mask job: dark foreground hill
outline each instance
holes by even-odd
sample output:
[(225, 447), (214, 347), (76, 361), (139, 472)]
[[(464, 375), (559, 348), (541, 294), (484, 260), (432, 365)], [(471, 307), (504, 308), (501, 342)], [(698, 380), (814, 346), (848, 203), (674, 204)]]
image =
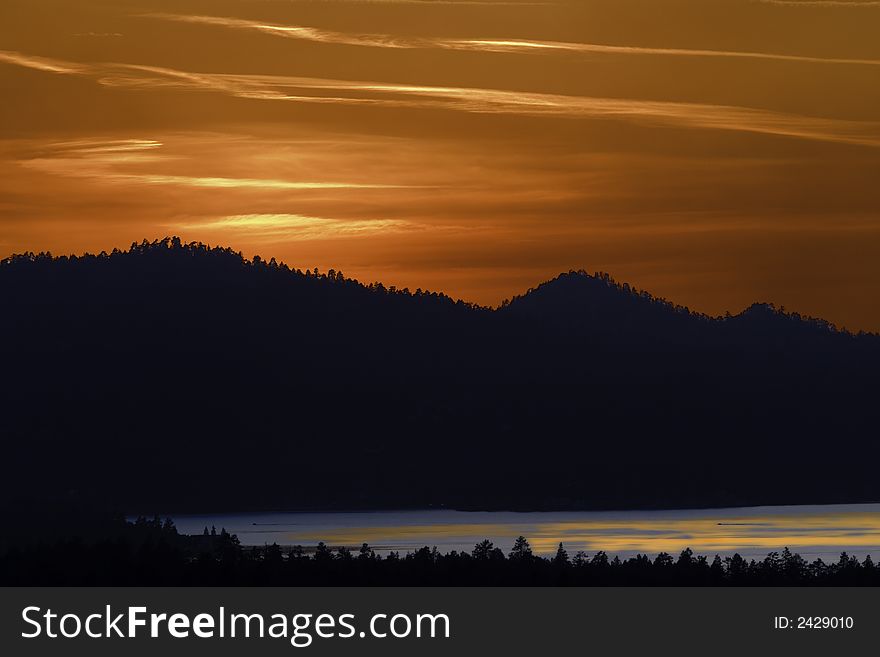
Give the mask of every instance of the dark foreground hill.
[(598, 275), (566, 273), (493, 310), (455, 301), (442, 295), (361, 284), (336, 272), (301, 272), (272, 261), (246, 260), (233, 251), (165, 239), (107, 255), (56, 258), (26, 253), (0, 263), (0, 343), (4, 496), (80, 497), (129, 511), (406, 507), (513, 508), (656, 507), (880, 500), (880, 480), (877, 476), (880, 337), (840, 332), (828, 324), (758, 304), (735, 316), (711, 319)]

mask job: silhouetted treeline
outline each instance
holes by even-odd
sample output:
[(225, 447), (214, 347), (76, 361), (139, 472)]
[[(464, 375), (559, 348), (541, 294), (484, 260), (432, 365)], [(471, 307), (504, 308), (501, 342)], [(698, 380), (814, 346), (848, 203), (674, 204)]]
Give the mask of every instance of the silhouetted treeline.
[(876, 478), (880, 336), (841, 331), (827, 323), (757, 304), (737, 315), (712, 319), (599, 275), (570, 271), (493, 310), (459, 302), (440, 294), (360, 283), (332, 270), (322, 273), (169, 238), (106, 254), (63, 257), (27, 254), (0, 261), (0, 341), (3, 469), (0, 494), (70, 496), (96, 503), (110, 499), (127, 512), (449, 507), (494, 509), (643, 508), (870, 501), (880, 500), (880, 478)]
[(771, 553), (761, 560), (745, 560), (740, 556), (707, 558), (686, 549), (676, 557), (665, 553), (621, 559), (602, 552), (569, 554), (561, 543), (553, 557), (535, 556), (526, 538), (520, 537), (507, 554), (487, 540), (475, 545), (472, 551), (441, 554), (436, 548), (425, 547), (405, 554), (393, 552), (382, 557), (366, 544), (355, 550), (318, 544), (317, 549), (283, 548), (273, 544), (262, 547), (241, 547), (237, 538), (220, 529), (206, 527), (202, 536), (179, 535), (170, 520), (140, 519), (132, 523), (117, 522), (113, 531), (101, 539), (66, 540), (0, 552), (0, 585), (78, 585), (323, 586), (631, 586), (880, 586), (880, 570), (868, 556), (862, 561), (843, 552), (837, 562), (825, 563), (820, 558), (810, 563), (787, 549)]

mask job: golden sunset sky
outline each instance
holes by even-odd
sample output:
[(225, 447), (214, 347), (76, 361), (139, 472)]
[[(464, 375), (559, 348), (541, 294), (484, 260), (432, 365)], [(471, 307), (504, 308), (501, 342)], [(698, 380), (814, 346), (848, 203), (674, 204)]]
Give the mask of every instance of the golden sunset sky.
[(855, 329), (880, 329), (880, 2), (817, 0), (569, 0), (534, 2), (479, 0), (1, 0), (0, 16), (0, 257), (21, 251), (94, 252), (173, 234), (282, 260), (295, 267), (337, 268), (359, 280), (433, 289), (491, 305), (567, 269), (599, 270), (697, 310), (720, 315), (763, 299)]

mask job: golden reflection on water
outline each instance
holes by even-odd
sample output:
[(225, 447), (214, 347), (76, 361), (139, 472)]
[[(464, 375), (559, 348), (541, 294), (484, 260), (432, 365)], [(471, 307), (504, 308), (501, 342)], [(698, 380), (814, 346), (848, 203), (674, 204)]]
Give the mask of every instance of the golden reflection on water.
[[(537, 553), (552, 553), (561, 541), (569, 551), (656, 554), (662, 551), (674, 553), (688, 547), (701, 554), (741, 552), (768, 552), (788, 547), (805, 555), (853, 550), (863, 553), (880, 545), (880, 511), (827, 512), (830, 507), (812, 507), (823, 511), (804, 511), (778, 512), (779, 507), (770, 512), (740, 510), (732, 515), (730, 511), (646, 512), (563, 514), (473, 514), (474, 522), (461, 521), (472, 514), (455, 514), (446, 522), (405, 522), (378, 525), (305, 527), (284, 534), (285, 543), (309, 545), (322, 540), (331, 545), (385, 545), (403, 548), (435, 545), (443, 551), (450, 549), (469, 549), (478, 541), (488, 538), (504, 549), (519, 535), (526, 536)], [(502, 522), (484, 522), (493, 515), (504, 517)]]

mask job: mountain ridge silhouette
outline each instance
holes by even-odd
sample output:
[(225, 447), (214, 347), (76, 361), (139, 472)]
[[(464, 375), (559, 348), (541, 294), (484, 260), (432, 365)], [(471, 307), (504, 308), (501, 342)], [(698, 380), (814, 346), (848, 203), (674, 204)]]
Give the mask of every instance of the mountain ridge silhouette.
[(842, 331), (827, 323), (757, 303), (736, 316), (708, 317), (616, 282), (607, 274), (565, 273), (493, 309), (452, 299), (443, 294), (359, 283), (336, 272), (303, 271), (226, 249), (166, 238), (107, 254), (65, 257), (25, 253), (0, 262), (0, 305), (7, 313), (0, 327), (0, 354), (7, 365), (0, 389), (5, 404), (3, 446), (12, 464), (1, 484), (8, 494), (74, 495), (113, 500), (127, 512), (447, 506), (461, 508), (616, 508), (873, 501), (880, 498), (880, 484), (872, 474), (880, 448), (874, 439), (880, 336)]
[[(499, 310), (525, 303), (539, 297), (553, 297), (552, 290), (573, 294), (582, 290), (588, 294), (598, 291), (624, 294), (632, 298), (663, 307), (672, 312), (688, 314), (700, 319), (717, 320), (741, 317), (759, 312), (818, 325), (831, 331), (845, 333), (854, 333), (845, 329), (840, 329), (827, 320), (785, 311), (772, 302), (764, 301), (755, 301), (738, 313), (714, 316), (710, 314), (696, 311), (625, 283), (619, 283), (609, 274), (599, 271), (590, 273), (582, 269), (563, 272), (511, 298), (505, 299), (495, 307), (454, 298), (445, 293), (420, 289), (418, 293), (475, 309), (488, 310)], [(167, 237), (160, 240), (133, 242), (128, 250), (115, 249), (110, 253), (106, 252), (56, 256), (49, 252), (27, 252), (11, 255), (0, 260), (0, 267), (22, 266), (24, 263), (46, 261), (72, 264), (82, 260), (129, 256), (137, 253), (154, 252), (158, 249), (185, 252), (194, 257), (220, 253), (229, 258), (238, 259), (243, 266), (257, 266), (262, 265), (294, 274), (324, 279), (328, 278), (328, 272), (312, 274), (318, 270), (303, 270), (289, 266), (272, 258), (268, 261), (258, 255), (249, 260), (241, 254), (228, 247), (211, 246), (200, 242), (183, 243), (178, 237)], [(388, 291), (406, 295), (410, 294), (409, 289), (386, 286), (380, 282), (362, 283), (356, 279), (342, 277), (348, 282), (358, 284), (370, 290)], [(333, 277), (342, 275), (341, 271), (330, 269)], [(878, 334), (868, 331), (858, 331), (857, 334)]]

